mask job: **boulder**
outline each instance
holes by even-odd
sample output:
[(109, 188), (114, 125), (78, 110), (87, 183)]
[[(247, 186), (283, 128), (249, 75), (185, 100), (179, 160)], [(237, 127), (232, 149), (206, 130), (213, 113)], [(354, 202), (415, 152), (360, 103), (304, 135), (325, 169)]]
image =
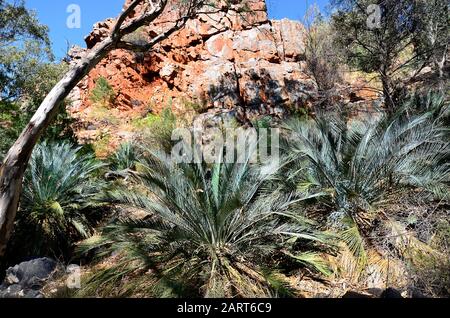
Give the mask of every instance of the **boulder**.
[[(215, 13), (201, 14), (195, 19), (188, 21), (185, 27), (146, 53), (135, 53), (122, 50), (113, 50), (79, 83), (70, 96), (71, 103), (67, 112), (80, 124), (75, 127), (88, 127), (84, 122), (89, 121), (89, 109), (93, 106), (89, 97), (99, 76), (106, 78), (116, 93), (113, 107), (121, 112), (112, 130), (110, 148), (114, 150), (113, 146), (123, 142), (118, 136), (128, 131), (129, 123), (151, 108), (155, 115), (170, 106), (176, 115), (183, 116), (190, 111), (189, 105), (195, 105), (201, 110), (234, 111), (239, 122), (248, 123), (257, 118), (269, 115), (278, 118), (284, 118), (288, 113), (309, 110), (320, 99), (317, 86), (306, 70), (305, 53), (306, 28), (299, 22), (285, 19), (279, 21), (269, 20), (265, 0), (245, 0), (245, 10), (241, 10), (243, 1), (233, 1), (231, 7), (223, 5)], [(167, 10), (151, 25), (141, 28), (132, 35), (133, 41), (144, 42), (155, 37), (175, 21), (177, 12), (174, 2), (169, 2)], [(105, 37), (113, 22), (109, 19), (95, 25), (93, 32), (86, 39), (87, 47), (93, 47)], [(78, 49), (71, 50), (70, 61), (77, 62), (86, 54), (86, 50)], [(81, 129), (74, 129), (79, 141), (84, 143), (87, 132)], [(350, 98), (359, 109), (360, 98)], [(140, 6), (135, 9), (135, 15), (139, 15), (144, 8)], [(131, 0), (127, 0), (125, 6), (129, 5)]]
[(344, 298), (348, 298), (352, 299), (353, 298), (374, 298), (371, 295), (365, 294), (358, 292), (352, 291), (348, 291), (341, 297)]
[(42, 296), (40, 290), (48, 279), (50, 278), (57, 268), (57, 262), (49, 258), (41, 258), (21, 263), (13, 267), (7, 269), (4, 281), (0, 287), (0, 298), (41, 298)]
[(388, 289), (384, 290), (380, 297), (381, 298), (403, 298), (401, 292), (393, 288), (386, 288)]

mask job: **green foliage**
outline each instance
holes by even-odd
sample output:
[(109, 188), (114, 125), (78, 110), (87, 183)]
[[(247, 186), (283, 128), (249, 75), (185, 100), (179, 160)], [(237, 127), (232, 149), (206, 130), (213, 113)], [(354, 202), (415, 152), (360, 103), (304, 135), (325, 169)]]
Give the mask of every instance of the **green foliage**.
[(414, 18), (412, 14), (410, 1), (402, 0), (389, 0), (380, 5), (381, 14), (380, 21), (376, 21), (372, 11), (367, 9), (374, 2), (369, 0), (335, 0), (334, 2), (338, 10), (333, 16), (333, 25), (338, 31), (340, 35), (337, 39), (338, 43), (346, 50), (349, 63), (353, 66), (366, 72), (378, 72), (384, 67), (388, 71), (392, 71), (393, 64), (400, 54), (407, 46), (411, 42), (414, 32), (412, 23)]
[(414, 275), (413, 279), (415, 284), (415, 288), (420, 290), (425, 294), (434, 297), (449, 297), (450, 293), (450, 274), (449, 270), (450, 266), (450, 260), (447, 258), (440, 258), (435, 255), (422, 251), (424, 252), (418, 252), (414, 259), (414, 263), (408, 265), (411, 274)]
[[(200, 114), (202, 114), (208, 111), (211, 107), (210, 103), (208, 102), (209, 98), (208, 95), (214, 95), (214, 91), (210, 91), (210, 92), (202, 94), (194, 99), (193, 100), (187, 99), (183, 99), (183, 102), (184, 106), (187, 110), (191, 110), (195, 113)], [(214, 90), (214, 87), (211, 87), (212, 90)]]
[(450, 34), (450, 20), (449, 3), (445, 0), (427, 0), (425, 1), (417, 1), (415, 4), (414, 13), (417, 18), (415, 19), (417, 32), (414, 43), (415, 45), (415, 52), (419, 54), (420, 60), (428, 61), (441, 78), (444, 76), (444, 67), (446, 63), (449, 45), (448, 38)]
[(12, 253), (24, 253), (28, 255), (49, 255), (53, 257), (53, 253), (65, 255), (73, 242), (77, 239), (89, 237), (92, 229), (85, 211), (100, 204), (98, 198), (102, 191), (103, 183), (96, 175), (103, 164), (96, 160), (92, 154), (82, 154), (82, 148), (75, 148), (68, 142), (51, 143), (43, 142), (37, 146), (33, 152), (27, 172), (25, 176), (22, 197), (16, 221), (15, 231), (11, 249)]
[[(312, 121), (306, 112), (301, 120), (292, 120), (286, 127), (285, 151), (287, 158), (277, 175), (268, 174), (268, 168), (241, 162), (232, 164), (176, 163), (167, 155), (174, 144), (172, 133), (180, 123), (169, 105), (158, 115), (152, 114), (132, 122), (133, 128), (142, 132), (143, 146), (125, 142), (103, 165), (92, 153), (63, 140), (72, 138), (71, 121), (63, 105), (54, 122), (47, 130), (32, 155), (26, 175), (14, 233), (7, 255), (15, 260), (43, 255), (69, 260), (76, 241), (83, 239), (79, 252), (107, 261), (91, 268), (79, 296), (231, 297), (295, 296), (287, 276), (299, 269), (306, 273), (331, 274), (329, 265), (322, 257), (324, 253), (334, 254), (335, 246), (331, 240), (344, 242), (357, 260), (360, 273), (372, 260), (367, 247), (385, 244), (378, 252), (396, 253), (406, 264), (411, 285), (432, 296), (450, 294), (450, 278), (449, 271), (450, 227), (445, 210), (450, 196), (449, 105), (444, 96), (436, 94), (414, 95), (397, 110), (397, 90), (424, 66), (431, 65), (443, 76), (448, 44), (448, 4), (442, 0), (419, 1), (393, 0), (378, 2), (382, 6), (381, 27), (369, 28), (368, 0), (334, 0), (337, 9), (329, 23), (312, 11), (305, 43), (305, 58), (307, 69), (322, 93), (332, 90), (340, 79), (338, 72), (341, 49), (349, 67), (380, 76), (390, 114), (365, 121), (348, 119), (344, 113), (320, 114)], [(69, 66), (53, 63), (47, 28), (39, 24), (34, 13), (26, 10), (23, 0), (12, 2), (0, 0), (0, 161), (23, 129), (45, 96)], [(93, 104), (88, 120), (118, 126), (120, 118), (109, 108), (116, 94), (105, 77), (98, 77), (90, 97)], [(438, 202), (436, 207), (418, 215), (413, 209), (402, 214), (386, 208), (391, 201), (413, 191), (420, 200)], [(94, 235), (93, 218), (107, 202), (122, 212)], [(106, 129), (93, 146), (99, 157), (108, 154), (112, 136)], [(187, 107), (199, 113), (206, 111), (209, 106), (204, 96), (197, 103), (186, 102)], [(277, 125), (268, 116), (252, 122), (257, 131)], [(141, 28), (125, 39), (136, 44), (142, 44), (148, 40)], [(125, 179), (107, 185), (100, 176), (103, 166), (110, 168), (105, 177), (117, 176)], [(249, 13), (250, 7), (245, 3), (235, 9), (237, 13)], [(317, 224), (308, 218), (319, 213)], [(330, 228), (337, 234), (333, 235), (321, 230)], [(61, 293), (74, 294), (64, 289)]]
[[(392, 0), (376, 2), (380, 11), (379, 22), (374, 10), (369, 7), (375, 3), (370, 0), (334, 0), (336, 11), (332, 17), (332, 22), (339, 35), (336, 39), (336, 43), (344, 52), (348, 65), (358, 70), (369, 73), (376, 73), (381, 81), (387, 109), (393, 114), (394, 106), (400, 102), (402, 87), (416, 77), (424, 66), (429, 65), (433, 56), (440, 55), (442, 61), (448, 46), (448, 4), (446, 0), (426, 1)], [(433, 39), (432, 44), (424, 45), (424, 38)]]
[(143, 118), (141, 118), (133, 120), (132, 125), (137, 129), (145, 129), (152, 126), (153, 124), (159, 120), (159, 116), (158, 116), (151, 113), (149, 114)]
[(73, 124), (74, 120), (67, 112), (66, 108), (66, 104), (64, 101), (60, 107), (59, 111), (55, 117), (52, 122), (46, 130), (41, 138), (48, 141), (63, 141), (65, 140), (71, 142), (76, 142), (76, 138), (72, 129), (71, 125)]
[(149, 37), (144, 27), (141, 27), (137, 29), (137, 30), (130, 34), (124, 36), (123, 39), (125, 41), (129, 43), (132, 43), (136, 45), (145, 45), (148, 43), (149, 39)]
[(48, 38), (48, 28), (39, 23), (34, 12), (27, 11), (23, 0), (17, 1), (13, 3), (1, 0), (0, 3), (0, 98), (6, 100), (17, 99), (23, 97), (35, 98), (28, 90), (30, 86), (34, 86), (37, 79), (42, 80), (44, 83), (47, 79), (38, 75), (46, 71), (42, 69), (53, 57), (50, 50), (50, 42)]
[(304, 122), (295, 120), (288, 125), (289, 141), (286, 146), (289, 157), (285, 169), (287, 189), (295, 189), (301, 195), (322, 202), (331, 207), (329, 218), (330, 223), (345, 231), (344, 239), (349, 243), (356, 254), (363, 256), (361, 249), (363, 242), (359, 236), (372, 231), (376, 217), (376, 208), (383, 205), (391, 196), (411, 187), (424, 189), (434, 197), (441, 199), (448, 199), (450, 194), (449, 188), (450, 168), (448, 161), (450, 149), (448, 142), (449, 132), (446, 122), (449, 108), (442, 98), (432, 98), (426, 110), (413, 114), (409, 111), (412, 107), (410, 102), (393, 117), (385, 117), (369, 122), (352, 121), (348, 123), (337, 115), (321, 116), (314, 121)]
[[(23, 106), (21, 107), (18, 103), (12, 102), (0, 102), (0, 134), (2, 137), (0, 140), (0, 161), (2, 161), (7, 152), (23, 130), (30, 120), (34, 110), (32, 109), (27, 110), (27, 107)], [(66, 111), (65, 103), (63, 103), (53, 122), (47, 129), (41, 138), (45, 140), (63, 140), (74, 141), (75, 139), (71, 126), (73, 120)]]
[(110, 125), (117, 125), (120, 123), (120, 119), (118, 117), (118, 113), (113, 109), (108, 108), (107, 105), (101, 104), (95, 104), (90, 107), (90, 111), (87, 117), (88, 120), (94, 122), (94, 123), (99, 122), (104, 123)]
[(139, 146), (131, 142), (128, 142), (121, 145), (118, 150), (114, 154), (114, 155), (109, 158), (110, 166), (110, 170), (114, 171), (118, 171), (135, 170), (136, 165), (142, 156), (142, 151)]
[[(0, 160), (2, 160), (9, 148), (18, 137), (45, 96), (56, 83), (68, 67), (64, 64), (51, 64), (52, 57), (46, 27), (39, 24), (33, 12), (27, 11), (23, 1), (16, 1), (14, 5), (1, 0), (0, 5), (0, 133), (2, 137), (0, 143)], [(69, 126), (71, 121), (65, 112), (64, 104), (56, 119), (44, 136), (49, 139), (62, 138), (72, 138), (72, 133)]]
[(96, 81), (95, 86), (91, 93), (90, 98), (90, 99), (93, 103), (97, 103), (103, 106), (107, 106), (111, 104), (114, 100), (115, 96), (115, 94), (114, 90), (107, 80), (103, 77), (99, 77)]
[(271, 128), (272, 120), (273, 119), (269, 116), (264, 116), (266, 117), (259, 118), (255, 120), (254, 119), (253, 125), (257, 130), (260, 129), (266, 129)]
[[(145, 159), (139, 165), (135, 188), (114, 190), (108, 193), (112, 200), (145, 212), (146, 217), (121, 219), (104, 228), (100, 237), (88, 240), (80, 246), (83, 252), (95, 250), (102, 256), (110, 255), (114, 251), (118, 257), (112, 267), (95, 273), (83, 283), (82, 295), (92, 295), (105, 291), (110, 295), (183, 296), (229, 297), (236, 296), (261, 296), (276, 293), (284, 295), (287, 283), (273, 271), (278, 265), (272, 260), (288, 258), (314, 270), (326, 271), (318, 254), (311, 254), (315, 245), (323, 245), (326, 241), (327, 235), (316, 231), (312, 222), (293, 215), (289, 210), (289, 198), (276, 192), (265, 193), (263, 185), (267, 178), (258, 167), (247, 164), (217, 164), (210, 168), (203, 164), (177, 164), (166, 155), (154, 153), (149, 150)], [(294, 250), (292, 246), (300, 246), (302, 241), (308, 246), (305, 254)], [(267, 273), (267, 268), (271, 268), (272, 274)]]
[(100, 136), (92, 143), (92, 146), (95, 152), (96, 156), (100, 158), (104, 158), (110, 153), (110, 149), (111, 135), (109, 132), (102, 132)]
[[(64, 73), (68, 67), (65, 63), (58, 64), (52, 63), (53, 57), (51, 53), (47, 27), (40, 25), (34, 14), (26, 9), (23, 1), (10, 2), (6, 1), (0, 1), (0, 133), (2, 137), (0, 141), (0, 160), (2, 160), (9, 148), (18, 137), (43, 99)], [(65, 111), (65, 105), (61, 105), (61, 110), (52, 124), (43, 137), (47, 139), (67, 138), (71, 139), (73, 135), (70, 129), (71, 120)]]
[(446, 297), (450, 296), (450, 257), (450, 224), (448, 220), (449, 211), (445, 211), (445, 205), (443, 213), (432, 213), (416, 221), (415, 232), (421, 236), (421, 241), (414, 242), (414, 240), (410, 240), (405, 242), (407, 244), (405, 249), (407, 267), (411, 286), (425, 295), (432, 297)]
[(12, 42), (16, 41), (20, 38), (27, 37), (33, 37), (47, 43), (49, 43), (48, 35), (47, 37), (48, 28), (39, 23), (34, 12), (28, 11), (25, 6), (25, 1), (21, 0), (15, 1), (12, 3), (5, 0), (0, 0), (0, 39), (4, 42)]
[(174, 143), (172, 140), (172, 135), (173, 131), (177, 128), (177, 117), (172, 111), (170, 106), (162, 110), (162, 112), (157, 116), (150, 113), (146, 118), (135, 121), (134, 125), (136, 129), (140, 131), (144, 137), (144, 143), (149, 146), (153, 145), (167, 152), (170, 152)]
[(0, 160), (1, 162), (12, 144), (17, 138), (25, 126), (27, 122), (27, 117), (23, 116), (19, 108), (14, 104), (0, 101)]

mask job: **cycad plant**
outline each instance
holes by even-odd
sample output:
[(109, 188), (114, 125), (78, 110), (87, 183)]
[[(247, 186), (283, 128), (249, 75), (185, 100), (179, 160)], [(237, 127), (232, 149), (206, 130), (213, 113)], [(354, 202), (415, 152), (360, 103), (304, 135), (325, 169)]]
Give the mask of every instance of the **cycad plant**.
[(127, 142), (119, 146), (119, 148), (110, 159), (110, 169), (114, 171), (124, 171), (130, 169), (134, 170), (136, 164), (139, 160), (140, 156), (140, 151), (139, 146), (131, 142)]
[(111, 178), (120, 177), (127, 178), (130, 172), (136, 170), (136, 165), (141, 157), (142, 155), (142, 150), (138, 144), (131, 142), (126, 142), (120, 146), (116, 152), (109, 158), (109, 171), (106, 175), (107, 178)]
[(65, 255), (73, 240), (88, 237), (91, 229), (90, 224), (85, 214), (86, 210), (99, 204), (97, 198), (103, 189), (103, 181), (95, 178), (98, 171), (103, 165), (90, 154), (83, 154), (80, 147), (74, 147), (69, 141), (51, 143), (43, 142), (37, 146), (33, 152), (24, 181), (24, 185), (13, 243), (16, 247), (30, 255), (44, 255), (56, 256)]
[(304, 121), (294, 120), (287, 126), (287, 150), (289, 158), (283, 173), (287, 173), (287, 189), (295, 188), (297, 193), (306, 197), (313, 197), (329, 207), (328, 219), (332, 225), (337, 225), (343, 232), (342, 238), (347, 241), (352, 250), (362, 258), (364, 255), (362, 234), (368, 235), (373, 228), (379, 216), (377, 208), (402, 191), (413, 188), (421, 188), (427, 190), (433, 196), (443, 199), (449, 199), (449, 129), (444, 125), (448, 115), (448, 106), (442, 98), (433, 97), (430, 106), (418, 113), (412, 113), (410, 103), (391, 117), (384, 117), (363, 121), (348, 121), (337, 115), (320, 116), (314, 120)]
[(264, 183), (268, 176), (262, 174), (260, 167), (244, 163), (218, 163), (210, 167), (203, 163), (176, 163), (167, 155), (150, 152), (138, 167), (139, 175), (136, 180), (136, 186), (133, 190), (119, 189), (110, 193), (110, 197), (115, 201), (145, 212), (144, 216), (118, 220), (104, 229), (100, 236), (91, 238), (79, 247), (83, 253), (95, 248), (101, 257), (114, 255), (114, 265), (89, 277), (81, 291), (82, 295), (110, 295), (175, 296), (195, 296), (216, 297), (284, 295), (289, 291), (283, 276), (276, 268), (285, 258), (294, 263), (311, 270), (326, 272), (326, 267), (314, 249), (325, 247), (327, 235), (316, 231), (312, 222), (290, 214), (290, 198), (277, 193), (264, 192)]

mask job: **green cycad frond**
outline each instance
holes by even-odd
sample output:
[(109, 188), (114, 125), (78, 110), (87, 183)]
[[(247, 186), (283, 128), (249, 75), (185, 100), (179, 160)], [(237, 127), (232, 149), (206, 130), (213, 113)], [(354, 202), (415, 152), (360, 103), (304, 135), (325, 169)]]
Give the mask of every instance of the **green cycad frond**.
[[(176, 163), (167, 155), (149, 150), (140, 164), (139, 173), (136, 177), (136, 187), (131, 190), (117, 189), (107, 194), (113, 201), (139, 208), (147, 213), (147, 218), (139, 220), (121, 220), (103, 229), (102, 238), (93, 243), (98, 245), (100, 253), (116, 251), (127, 268), (146, 273), (151, 276), (150, 280), (159, 282), (158, 288), (152, 289), (152, 294), (160, 292), (198, 294), (209, 297), (258, 296), (269, 295), (279, 285), (270, 283), (263, 274), (262, 265), (270, 261), (271, 257), (283, 249), (294, 247), (298, 238), (311, 243), (310, 247), (327, 244), (327, 238), (315, 229), (312, 223), (290, 213), (289, 196), (283, 196), (279, 192), (265, 193), (262, 185), (268, 176), (261, 173), (260, 166), (250, 165), (247, 159), (242, 163), (222, 163), (209, 166), (204, 163)], [(80, 248), (90, 250), (92, 244), (83, 244)], [(91, 282), (98, 285), (99, 281), (94, 277)], [(185, 288), (179, 289), (181, 282)]]
[(139, 160), (142, 155), (141, 150), (138, 145), (131, 142), (126, 143), (122, 144), (109, 160), (110, 162), (110, 169), (113, 171), (124, 171), (129, 169), (134, 170), (136, 164)]
[[(295, 122), (288, 125), (291, 159), (294, 164), (288, 173), (292, 173), (289, 178), (298, 180), (299, 190), (310, 195), (312, 188), (319, 192), (324, 191), (330, 193), (330, 199), (337, 209), (345, 209), (355, 205), (351, 202), (366, 202), (360, 208), (382, 201), (395, 188), (399, 189), (403, 186), (419, 186), (432, 191), (442, 197), (448, 192), (450, 143), (448, 142), (449, 130), (444, 124), (447, 105), (442, 103), (442, 99), (435, 98), (433, 105), (426, 106), (424, 113), (405, 115), (405, 111), (410, 105), (405, 106), (392, 118), (383, 117), (371, 122), (353, 122), (349, 124), (342, 122), (340, 117), (327, 116), (308, 123)], [(331, 193), (328, 189), (335, 189)]]
[(100, 197), (104, 182), (96, 178), (96, 175), (103, 164), (95, 159), (93, 155), (80, 153), (81, 148), (74, 147), (69, 142), (51, 143), (43, 142), (36, 147), (31, 157), (29, 167), (25, 176), (20, 208), (17, 217), (17, 224), (13, 244), (21, 244), (21, 250), (25, 250), (29, 253), (38, 255), (64, 252), (64, 246), (68, 247), (74, 239), (87, 237), (92, 228), (82, 211), (86, 209), (100, 204)]
[(340, 233), (340, 237), (342, 241), (346, 244), (350, 251), (356, 259), (359, 269), (363, 269), (367, 263), (367, 254), (365, 248), (365, 244), (364, 239), (361, 235), (358, 228), (356, 224), (348, 228)]
[(304, 252), (295, 255), (290, 253), (287, 253), (287, 255), (302, 264), (312, 269), (321, 273), (326, 276), (328, 276), (332, 274), (331, 270), (319, 253), (313, 252)]
[[(287, 175), (286, 190), (304, 198), (310, 198), (316, 195), (315, 200), (320, 201), (330, 207), (330, 220), (335, 224), (337, 219), (342, 238), (363, 266), (366, 261), (364, 236), (373, 226), (373, 221), (376, 216), (372, 207), (383, 203), (388, 198), (412, 187), (423, 189), (436, 198), (448, 200), (450, 196), (450, 167), (449, 163), (450, 151), (450, 131), (448, 127), (449, 104), (443, 98), (436, 95), (431, 95), (426, 99), (412, 100), (406, 104), (392, 117), (382, 116), (375, 120), (344, 122), (341, 117), (327, 114), (307, 122), (295, 120), (288, 123), (286, 129), (286, 143), (287, 162), (282, 169), (283, 177)], [(344, 222), (350, 218), (351, 222)]]

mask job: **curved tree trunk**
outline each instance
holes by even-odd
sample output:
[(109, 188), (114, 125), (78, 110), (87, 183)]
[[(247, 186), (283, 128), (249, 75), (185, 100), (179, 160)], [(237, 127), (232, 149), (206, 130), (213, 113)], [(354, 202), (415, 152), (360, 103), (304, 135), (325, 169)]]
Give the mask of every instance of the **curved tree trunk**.
[[(130, 0), (119, 16), (109, 36), (99, 43), (88, 53), (86, 57), (72, 67), (50, 92), (46, 97), (18, 139), (9, 151), (4, 160), (3, 164), (0, 168), (0, 258), (4, 256), (9, 238), (12, 231), (21, 193), (23, 177), (35, 144), (56, 115), (62, 102), (79, 82), (112, 50), (118, 48), (145, 52), (150, 50), (157, 44), (165, 40), (172, 34), (182, 28), (188, 20), (196, 16), (198, 11), (205, 6), (206, 0), (185, 0), (180, 7), (180, 17), (166, 30), (162, 32), (143, 45), (136, 44), (123, 41), (124, 36), (132, 33), (141, 27), (150, 24), (163, 13), (169, 0)], [(135, 10), (140, 4), (148, 6), (139, 17), (134, 17)]]
[(111, 51), (115, 44), (110, 36), (92, 50), (84, 59), (70, 69), (62, 79), (55, 86), (46, 97), (18, 139), (9, 151), (0, 169), (0, 257), (5, 254), (6, 246), (12, 230), (22, 188), (22, 180), (30, 157), (34, 147), (40, 137), (58, 112), (59, 107), (64, 100), (81, 79), (89, 73), (98, 63), (102, 59)]

